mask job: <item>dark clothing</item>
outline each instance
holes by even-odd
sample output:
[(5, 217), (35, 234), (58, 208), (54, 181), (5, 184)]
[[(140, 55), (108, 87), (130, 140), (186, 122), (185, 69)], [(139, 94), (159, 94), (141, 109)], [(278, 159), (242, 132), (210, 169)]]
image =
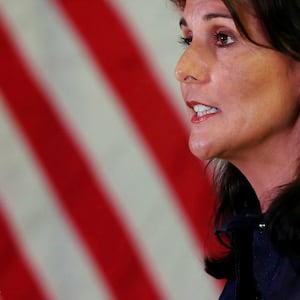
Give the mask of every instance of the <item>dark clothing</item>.
[[(273, 248), (269, 240), (265, 227), (260, 218), (251, 218), (253, 221), (251, 226), (249, 226), (250, 222), (246, 220), (246, 232), (238, 219), (240, 224), (234, 223), (238, 229), (238, 233), (244, 238), (251, 239), (250, 252), (247, 256), (239, 256), (239, 252), (247, 252), (246, 245), (236, 243), (232, 246), (235, 253), (240, 258), (236, 259), (236, 279), (232, 280), (228, 280), (220, 297), (219, 300), (252, 300), (256, 299), (263, 300), (300, 300), (300, 259), (284, 257), (280, 256)], [(251, 263), (244, 265), (238, 260), (246, 260)], [(232, 230), (233, 240), (237, 232)], [(251, 235), (249, 235), (249, 228), (251, 227)], [(237, 246), (244, 249), (234, 249)], [(245, 270), (239, 270), (242, 266)], [(247, 287), (247, 282), (249, 283)]]

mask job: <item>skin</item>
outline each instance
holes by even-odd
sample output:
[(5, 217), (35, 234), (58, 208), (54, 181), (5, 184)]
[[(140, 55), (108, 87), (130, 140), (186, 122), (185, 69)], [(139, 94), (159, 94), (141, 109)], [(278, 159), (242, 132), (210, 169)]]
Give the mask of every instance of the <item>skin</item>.
[[(202, 160), (221, 158), (231, 162), (242, 171), (252, 185), (260, 200), (263, 210), (267, 209), (269, 200), (276, 192), (275, 188), (291, 181), (294, 177), (298, 163), (298, 157), (300, 137), (299, 99), (300, 85), (300, 64), (289, 57), (271, 49), (255, 45), (240, 36), (228, 11), (221, 0), (187, 0), (185, 9), (182, 13), (181, 26), (183, 37), (187, 45), (185, 50), (177, 65), (175, 73), (177, 79), (180, 83), (184, 100), (189, 106), (191, 101), (219, 109), (217, 113), (209, 114), (203, 118), (193, 119), (195, 113), (192, 108), (188, 106), (188, 113), (191, 120), (191, 129), (189, 143), (192, 153)], [(248, 28), (252, 37), (258, 42), (267, 45), (267, 41), (263, 34), (258, 22), (254, 15), (246, 15)]]

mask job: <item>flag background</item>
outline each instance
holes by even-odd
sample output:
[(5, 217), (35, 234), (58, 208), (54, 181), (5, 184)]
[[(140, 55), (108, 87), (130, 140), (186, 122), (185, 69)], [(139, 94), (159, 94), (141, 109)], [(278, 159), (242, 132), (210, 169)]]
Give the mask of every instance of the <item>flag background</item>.
[(0, 292), (4, 300), (25, 299), (62, 299), (67, 300), (126, 299), (212, 300), (218, 298), (219, 286), (203, 272), (203, 253), (210, 239), (207, 228), (210, 224), (213, 196), (201, 164), (190, 154), (187, 144), (188, 127), (178, 85), (173, 76), (175, 64), (183, 50), (177, 41), (180, 34), (178, 26), (179, 14), (167, 0), (25, 0), (0, 0), (0, 124)]

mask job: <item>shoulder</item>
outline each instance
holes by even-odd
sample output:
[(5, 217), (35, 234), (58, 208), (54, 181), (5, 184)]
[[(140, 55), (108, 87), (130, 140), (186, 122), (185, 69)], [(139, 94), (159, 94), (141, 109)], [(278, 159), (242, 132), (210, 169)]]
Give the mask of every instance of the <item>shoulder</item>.
[(273, 300), (282, 300), (280, 299), (296, 300), (300, 299), (300, 261), (297, 259), (295, 260), (291, 258), (283, 258), (279, 268), (273, 280), (270, 296), (269, 298)]

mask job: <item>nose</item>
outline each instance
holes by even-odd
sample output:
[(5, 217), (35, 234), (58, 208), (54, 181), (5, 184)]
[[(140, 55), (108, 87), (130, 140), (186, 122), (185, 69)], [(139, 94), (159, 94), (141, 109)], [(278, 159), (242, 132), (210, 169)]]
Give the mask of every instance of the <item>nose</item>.
[(178, 81), (182, 83), (201, 83), (209, 81), (210, 76), (209, 71), (208, 63), (204, 56), (198, 51), (190, 46), (189, 46), (182, 55), (179, 60), (175, 69), (175, 76)]

